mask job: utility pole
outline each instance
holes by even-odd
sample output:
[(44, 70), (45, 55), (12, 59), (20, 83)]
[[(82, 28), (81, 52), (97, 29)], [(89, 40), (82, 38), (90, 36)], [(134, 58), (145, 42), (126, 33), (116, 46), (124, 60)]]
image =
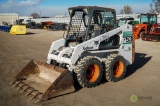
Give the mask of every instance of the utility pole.
[(41, 10), (40, 12), (40, 19), (41, 17)]

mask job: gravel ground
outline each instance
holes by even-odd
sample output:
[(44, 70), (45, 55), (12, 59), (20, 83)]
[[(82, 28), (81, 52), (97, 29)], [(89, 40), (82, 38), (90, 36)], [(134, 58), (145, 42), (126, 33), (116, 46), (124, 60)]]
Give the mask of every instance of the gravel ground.
[[(124, 79), (118, 82), (114, 83), (108, 82), (104, 80), (102, 82), (99, 86), (90, 89), (88, 88), (82, 88), (76, 87), (76, 92), (66, 95), (51, 99), (38, 104), (34, 104), (34, 100), (30, 100), (29, 97), (25, 97), (23, 93), (19, 93), (19, 91), (14, 88), (12, 88), (9, 84), (13, 79), (16, 74), (32, 59), (39, 59), (42, 61), (46, 61), (48, 52), (52, 41), (56, 40), (62, 37), (64, 31), (51, 31), (35, 29), (27, 29), (28, 35), (11, 35), (8, 33), (0, 31), (0, 90), (0, 105), (3, 106), (54, 106), (52, 105), (59, 106), (86, 106), (84, 105), (91, 106), (127, 106), (160, 106), (160, 67), (160, 42), (152, 42), (146, 41), (136, 40), (136, 55), (134, 64), (133, 64), (127, 68), (127, 72)], [(129, 98), (132, 97), (132, 100)], [(138, 98), (136, 101), (136, 97)]]

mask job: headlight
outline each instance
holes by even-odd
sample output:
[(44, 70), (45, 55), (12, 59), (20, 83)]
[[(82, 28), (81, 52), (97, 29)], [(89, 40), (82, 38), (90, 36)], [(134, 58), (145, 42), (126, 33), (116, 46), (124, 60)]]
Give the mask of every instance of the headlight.
[(135, 26), (133, 26), (133, 30), (137, 30), (139, 26), (137, 25)]

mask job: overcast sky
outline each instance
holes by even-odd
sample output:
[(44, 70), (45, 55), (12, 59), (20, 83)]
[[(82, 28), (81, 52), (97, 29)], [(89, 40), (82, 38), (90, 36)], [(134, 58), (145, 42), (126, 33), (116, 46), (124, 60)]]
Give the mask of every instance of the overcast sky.
[(150, 3), (153, 1), (151, 0), (0, 0), (0, 13), (10, 13), (10, 12), (19, 14), (23, 16), (29, 16), (31, 13), (36, 12), (40, 14), (42, 15), (40, 16), (47, 16), (64, 15), (66, 11), (67, 14), (68, 12), (68, 7), (84, 5), (93, 6), (101, 6), (105, 7), (112, 8), (116, 9), (117, 14), (119, 14), (120, 10), (121, 9), (122, 9), (124, 5), (130, 5), (132, 8), (134, 13), (145, 13), (149, 12), (150, 8)]

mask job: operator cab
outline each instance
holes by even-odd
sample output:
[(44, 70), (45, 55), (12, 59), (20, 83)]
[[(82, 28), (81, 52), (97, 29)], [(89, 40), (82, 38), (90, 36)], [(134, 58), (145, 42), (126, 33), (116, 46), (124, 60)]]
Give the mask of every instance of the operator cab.
[(132, 25), (132, 24), (134, 20), (134, 18), (120, 18), (118, 22), (118, 25), (121, 26), (122, 26), (127, 23)]
[(117, 28), (116, 21), (116, 13), (114, 9), (100, 7), (94, 6), (81, 6), (77, 7), (73, 7), (69, 8), (70, 20), (70, 21), (67, 32), (66, 41), (65, 46), (76, 46), (76, 45), (88, 40), (95, 37), (107, 32), (116, 28)]
[(150, 32), (151, 27), (153, 24), (157, 24), (157, 14), (152, 14), (149, 13), (145, 14), (141, 14), (140, 21), (140, 23), (144, 24), (148, 24), (148, 28), (147, 28), (149, 33), (149, 30)]

